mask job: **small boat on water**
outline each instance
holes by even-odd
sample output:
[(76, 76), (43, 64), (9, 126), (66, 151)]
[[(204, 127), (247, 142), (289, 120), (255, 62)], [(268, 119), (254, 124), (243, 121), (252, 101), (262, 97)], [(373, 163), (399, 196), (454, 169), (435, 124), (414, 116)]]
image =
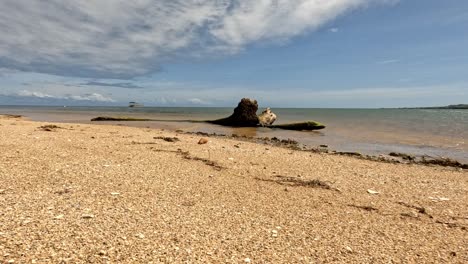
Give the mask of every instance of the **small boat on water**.
[(135, 102), (129, 102), (129, 107), (142, 107), (145, 105)]

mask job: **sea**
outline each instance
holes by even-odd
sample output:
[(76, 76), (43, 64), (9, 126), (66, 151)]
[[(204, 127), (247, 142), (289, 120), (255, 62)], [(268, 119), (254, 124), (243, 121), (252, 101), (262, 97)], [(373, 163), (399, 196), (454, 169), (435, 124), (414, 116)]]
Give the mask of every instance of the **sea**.
[[(392, 152), (404, 153), (419, 156), (441, 157), (454, 159), (468, 164), (468, 110), (436, 109), (327, 109), (305, 108), (273, 108), (272, 110), (278, 117), (276, 124), (314, 120), (326, 125), (325, 129), (311, 132), (291, 131), (261, 127), (257, 128), (238, 128), (226, 127), (200, 122), (187, 122), (187, 120), (213, 120), (229, 116), (233, 112), (233, 108), (197, 107), (79, 107), (25, 106), (0, 106), (0, 114), (17, 114), (22, 115), (34, 121), (98, 124), (112, 124), (173, 130), (182, 130), (188, 132), (203, 132), (230, 135), (234, 134), (252, 137), (276, 137), (280, 139), (293, 139), (308, 147), (315, 147), (326, 144), (330, 150), (349, 152), (357, 152), (370, 155), (386, 155)], [(159, 121), (97, 122), (91, 122), (90, 119), (99, 116), (115, 116), (155, 119)]]

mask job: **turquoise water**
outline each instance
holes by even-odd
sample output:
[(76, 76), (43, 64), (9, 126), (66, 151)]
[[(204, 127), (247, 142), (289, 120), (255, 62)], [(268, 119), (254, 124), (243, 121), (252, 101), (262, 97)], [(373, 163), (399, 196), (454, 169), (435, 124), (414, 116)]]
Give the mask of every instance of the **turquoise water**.
[[(342, 151), (355, 151), (373, 155), (386, 154), (393, 151), (411, 154), (453, 158), (468, 163), (468, 110), (396, 109), (284, 109), (278, 108), (273, 110), (278, 116), (276, 123), (287, 123), (297, 121), (315, 120), (325, 124), (328, 128), (314, 132), (305, 132), (289, 131), (265, 128), (229, 128), (204, 123), (170, 122), (159, 121), (155, 122), (113, 122), (120, 124), (135, 126), (191, 131), (213, 132), (225, 134), (243, 134), (248, 136), (290, 138), (309, 146), (328, 145), (332, 149)], [(114, 116), (121, 116), (142, 117), (161, 120), (205, 120), (216, 119), (232, 114), (233, 108), (187, 108), (165, 107), (143, 107), (139, 108), (117, 107), (48, 107), (0, 106), (0, 113), (21, 114), (38, 121), (70, 122), (89, 123), (92, 117), (107, 115)]]

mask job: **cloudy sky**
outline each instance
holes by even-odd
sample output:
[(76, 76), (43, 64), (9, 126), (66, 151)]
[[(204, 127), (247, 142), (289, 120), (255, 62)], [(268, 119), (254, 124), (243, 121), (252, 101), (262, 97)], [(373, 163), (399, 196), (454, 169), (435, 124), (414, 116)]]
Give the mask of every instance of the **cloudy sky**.
[(468, 1), (462, 0), (194, 0), (77, 0), (73, 1), (53, 0), (1, 0), (0, 5), (0, 105), (24, 104), (43, 105), (126, 105), (130, 101), (137, 101), (149, 106), (231, 106), (243, 97), (254, 97), (264, 105), (275, 107), (389, 107), (443, 105), (468, 102)]

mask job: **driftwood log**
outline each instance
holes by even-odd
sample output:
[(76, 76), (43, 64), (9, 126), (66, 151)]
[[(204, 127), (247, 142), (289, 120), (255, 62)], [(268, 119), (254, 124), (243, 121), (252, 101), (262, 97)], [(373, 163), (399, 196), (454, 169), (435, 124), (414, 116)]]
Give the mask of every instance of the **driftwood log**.
[(247, 98), (243, 98), (238, 105), (234, 110), (234, 112), (231, 116), (217, 120), (207, 121), (209, 123), (221, 125), (225, 126), (240, 127), (254, 127), (258, 126), (259, 122), (258, 117), (256, 113), (258, 109), (258, 104), (256, 100), (251, 99)]
[(317, 130), (325, 128), (324, 125), (314, 121), (309, 121), (287, 124), (273, 125), (273, 123), (276, 119), (276, 115), (268, 108), (259, 116), (257, 116), (258, 104), (256, 100), (247, 98), (243, 98), (235, 109), (233, 114), (230, 116), (222, 119), (202, 121), (192, 120), (162, 120), (148, 119), (124, 117), (97, 117), (90, 120), (93, 121), (144, 121), (187, 122), (203, 122), (225, 126), (238, 127), (257, 127), (261, 126), (280, 129), (302, 131), (308, 131)]

